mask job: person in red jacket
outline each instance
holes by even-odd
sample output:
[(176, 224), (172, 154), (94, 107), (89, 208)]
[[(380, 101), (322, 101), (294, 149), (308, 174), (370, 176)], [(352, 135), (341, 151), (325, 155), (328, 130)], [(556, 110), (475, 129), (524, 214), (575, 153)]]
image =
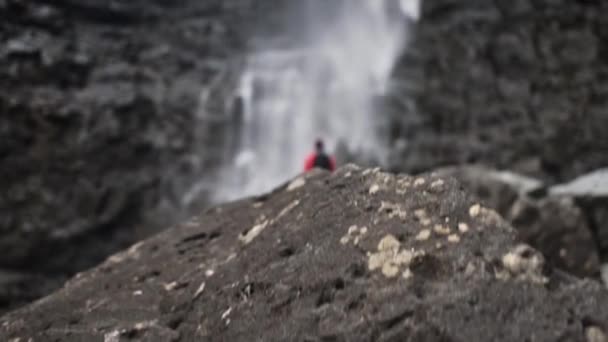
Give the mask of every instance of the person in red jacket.
[(329, 155), (325, 153), (324, 148), (324, 144), (322, 140), (318, 139), (315, 143), (315, 151), (308, 155), (305, 161), (304, 170), (309, 171), (315, 168), (319, 168), (334, 172), (333, 171), (336, 169), (336, 162), (334, 157)]

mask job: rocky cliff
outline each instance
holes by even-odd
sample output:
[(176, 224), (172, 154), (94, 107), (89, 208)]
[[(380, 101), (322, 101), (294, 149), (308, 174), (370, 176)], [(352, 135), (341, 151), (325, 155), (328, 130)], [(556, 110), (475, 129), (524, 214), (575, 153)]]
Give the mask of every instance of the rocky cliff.
[(0, 4), (0, 174), (0, 267), (8, 275), (1, 280), (9, 289), (0, 291), (0, 306), (27, 301), (45, 293), (30, 289), (27, 284), (45, 279), (54, 280), (96, 264), (111, 253), (171, 223), (183, 215), (184, 208), (190, 205), (197, 207), (200, 203), (182, 203), (182, 195), (210, 164), (201, 154), (201, 146), (214, 147), (196, 124), (201, 91), (226, 72), (233, 58), (237, 59), (244, 46), (241, 35), (234, 28), (246, 27), (245, 14), (255, 13), (253, 6), (243, 3), (237, 8), (234, 1), (42, 1), (2, 0)]
[[(606, 263), (608, 256), (604, 247), (607, 244), (605, 226), (595, 219), (604, 215), (606, 206), (605, 187), (600, 184), (595, 185), (595, 192), (588, 188), (568, 184), (555, 186), (548, 189), (542, 181), (507, 171), (499, 171), (477, 166), (466, 166), (439, 169), (435, 172), (439, 175), (456, 177), (463, 183), (468, 191), (476, 195), (484, 206), (494, 208), (517, 229), (521, 239), (538, 249), (554, 266), (579, 276), (600, 278), (600, 262)], [(608, 184), (605, 178), (600, 177), (599, 183)]]
[(45, 340), (164, 341), (504, 341), (607, 341), (608, 293), (597, 282), (579, 280), (546, 265), (542, 254), (516, 240), (515, 231), (497, 213), (474, 202), (454, 179), (426, 175), (416, 177), (400, 176), (348, 166), (333, 174), (318, 172), (296, 179), (269, 194), (215, 207), (188, 221), (109, 258), (105, 263), (70, 280), (61, 291), (0, 318), (0, 336), (7, 341)]
[(533, 0), (497, 1), (424, 0), (422, 8), (422, 15), (407, 51), (395, 71), (396, 89), (391, 104), (397, 113), (409, 112), (408, 116), (396, 115), (392, 134), (398, 148), (394, 158), (396, 169), (421, 171), (443, 165), (477, 162), (540, 177), (552, 181), (564, 181), (608, 164), (608, 140), (605, 133), (608, 123), (608, 62), (606, 44), (608, 38), (607, 3), (602, 1)]

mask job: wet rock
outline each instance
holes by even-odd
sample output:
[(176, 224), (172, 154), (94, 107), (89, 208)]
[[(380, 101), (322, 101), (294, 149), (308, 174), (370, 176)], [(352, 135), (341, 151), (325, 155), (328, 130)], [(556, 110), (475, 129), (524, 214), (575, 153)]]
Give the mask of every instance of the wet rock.
[[(4, 340), (51, 340), (58, 341), (99, 339), (108, 341), (151, 340), (312, 340), (376, 341), (405, 340), (519, 341), (533, 338), (537, 341), (602, 341), (608, 320), (608, 292), (594, 281), (578, 279), (551, 268), (537, 250), (519, 243), (514, 229), (493, 211), (480, 205), (465, 193), (454, 179), (427, 175), (417, 177), (395, 176), (375, 170), (348, 169), (332, 174), (320, 173), (307, 177), (306, 184), (290, 191), (282, 187), (265, 196), (221, 205), (108, 259), (105, 263), (70, 280), (63, 289), (38, 302), (3, 316), (0, 320), (0, 337)], [(380, 210), (383, 202), (396, 204), (406, 212), (424, 211), (431, 224), (449, 227), (458, 240), (429, 230), (415, 214), (401, 218)], [(384, 190), (372, 195), (368, 193), (372, 184), (382, 184)], [(258, 222), (268, 222), (255, 234), (247, 235)]]

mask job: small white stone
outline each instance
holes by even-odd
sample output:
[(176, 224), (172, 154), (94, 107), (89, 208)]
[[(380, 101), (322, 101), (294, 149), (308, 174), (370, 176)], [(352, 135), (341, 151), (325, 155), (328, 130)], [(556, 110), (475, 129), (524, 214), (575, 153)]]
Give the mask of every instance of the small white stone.
[(290, 183), (287, 188), (287, 191), (290, 192), (302, 187), (306, 184), (306, 180), (302, 177), (299, 177)]
[(205, 273), (206, 277), (210, 277), (214, 275), (215, 271), (212, 269), (208, 269)]
[(148, 321), (146, 322), (140, 322), (136, 323), (133, 327), (136, 331), (142, 331), (154, 326), (155, 323), (153, 322)]
[(471, 206), (469, 210), (469, 215), (473, 218), (478, 217), (481, 211), (481, 206), (480, 204), (476, 204), (472, 206)]
[(428, 226), (432, 223), (431, 219), (427, 217), (427, 214), (425, 209), (418, 209), (414, 211), (414, 214), (423, 226)]
[(436, 188), (440, 187), (444, 185), (444, 181), (441, 179), (439, 179), (435, 181), (431, 184), (431, 188)]
[(410, 269), (411, 268), (407, 268), (403, 273), (403, 278), (406, 279), (410, 279), (413, 275), (413, 274)]
[(398, 275), (399, 271), (399, 267), (391, 262), (387, 262), (382, 265), (382, 273), (388, 278), (393, 278)]
[(222, 320), (225, 320), (229, 316), (232, 311), (232, 307), (230, 307), (224, 312), (223, 312), (221, 316)]
[(426, 210), (424, 209), (418, 209), (414, 211), (414, 215), (419, 219), (427, 216)]
[(459, 223), (458, 226), (459, 231), (462, 233), (467, 233), (469, 230), (469, 226), (465, 223)]
[(437, 234), (442, 235), (449, 235), (451, 232), (450, 228), (445, 226), (439, 225), (435, 225), (434, 228), (434, 230)]
[(431, 235), (431, 231), (429, 229), (425, 229), (421, 231), (420, 231), (416, 237), (415, 239), (419, 241), (425, 241), (429, 239)]
[(134, 296), (139, 296), (143, 295), (143, 291), (139, 290), (135, 291), (133, 293)]
[(176, 282), (172, 282), (168, 284), (164, 284), (164, 286), (165, 290), (170, 291), (174, 290), (179, 284)]
[(369, 194), (374, 195), (379, 192), (380, 188), (379, 185), (375, 184), (371, 186), (369, 190)]
[(453, 235), (448, 236), (448, 242), (452, 243), (456, 243), (460, 242), (460, 238), (459, 235), (455, 234), (451, 234)]
[(417, 187), (424, 185), (426, 182), (424, 178), (417, 178), (414, 182), (414, 186)]
[(390, 235), (386, 235), (378, 244), (378, 248), (377, 246), (378, 251), (384, 251), (395, 250), (399, 249), (400, 245), (400, 243), (397, 238), (396, 239), (393, 235), (389, 234)]
[(254, 226), (245, 234), (244, 235), (242, 234), (238, 236), (239, 240), (245, 244), (249, 244), (250, 243), (268, 226), (269, 222), (267, 220), (262, 223)]
[(199, 297), (202, 293), (204, 290), (206, 286), (206, 284), (204, 281), (199, 287), (195, 293), (193, 297), (195, 299)]

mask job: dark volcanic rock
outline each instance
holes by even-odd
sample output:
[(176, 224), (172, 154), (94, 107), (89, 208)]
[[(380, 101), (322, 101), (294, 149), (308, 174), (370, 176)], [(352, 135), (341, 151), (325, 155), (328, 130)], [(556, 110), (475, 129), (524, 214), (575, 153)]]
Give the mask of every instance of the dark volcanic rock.
[[(0, 180), (0, 268), (10, 273), (38, 274), (59, 279), (99, 263), (109, 255), (170, 224), (205, 201), (183, 202), (182, 195), (210, 169), (208, 161), (201, 156), (201, 146), (214, 147), (209, 143), (203, 144), (198, 124), (200, 93), (225, 72), (234, 57), (238, 59), (244, 47), (242, 32), (247, 26), (246, 14), (256, 15), (248, 1), (175, 1), (35, 0), (29, 1), (5, 0), (0, 3)], [(0, 303), (0, 312), (12, 306), (10, 301)], [(5, 278), (0, 271), (0, 293)]]
[(594, 231), (604, 261), (608, 261), (608, 169), (602, 169), (586, 175), (581, 176), (568, 183), (554, 186), (549, 189), (550, 194), (558, 196), (568, 196), (576, 199), (577, 203), (584, 209), (588, 217), (588, 220)]
[(527, 198), (521, 198), (517, 200), (506, 217), (512, 225), (518, 229), (521, 239), (529, 243), (539, 250), (557, 267), (579, 276), (598, 277), (600, 272), (600, 251), (593, 232), (589, 226), (585, 213), (575, 202), (572, 198), (564, 197), (549, 197), (538, 200)]
[(574, 278), (545, 266), (542, 255), (517, 241), (515, 231), (498, 214), (471, 201), (455, 180), (428, 176), (413, 178), (346, 166), (333, 175), (317, 172), (295, 180), (267, 195), (220, 206), (114, 256), (95, 269), (78, 275), (57, 293), (1, 318), (0, 337), (4, 340), (45, 340), (62, 341), (85, 340), (125, 341), (134, 340), (161, 341), (467, 341), (605, 341), (608, 328), (608, 293), (596, 282)]
[(495, 209), (517, 229), (521, 239), (542, 252), (551, 264), (578, 276), (598, 277), (600, 271), (598, 242), (591, 225), (592, 221), (588, 212), (582, 209), (572, 196), (552, 194), (546, 197), (542, 197), (546, 190), (540, 181), (511, 172), (494, 170), (477, 166), (463, 166), (440, 169), (435, 174), (456, 177), (465, 185), (467, 190), (478, 197), (483, 205)]
[[(393, 72), (397, 82), (412, 84), (406, 90), (396, 89), (394, 96), (398, 101), (407, 98), (415, 105), (406, 114), (410, 117), (407, 126), (394, 129), (394, 139), (406, 139), (408, 148), (402, 151), (398, 168), (410, 172), (420, 172), (441, 166), (468, 163), (480, 163), (561, 182), (608, 165), (608, 141), (605, 131), (608, 126), (608, 62), (605, 42), (608, 38), (607, 1), (548, 1), (526, 0), (511, 1), (447, 0), (423, 0), (422, 14), (407, 50)], [(396, 116), (403, 116), (403, 110), (397, 110)]]
[(513, 204), (518, 198), (542, 189), (543, 183), (539, 180), (511, 172), (494, 170), (486, 167), (478, 166), (458, 166), (442, 168), (433, 172), (439, 175), (455, 177), (467, 186), (468, 191), (476, 195), (488, 206), (495, 209), (503, 215), (508, 213)]

